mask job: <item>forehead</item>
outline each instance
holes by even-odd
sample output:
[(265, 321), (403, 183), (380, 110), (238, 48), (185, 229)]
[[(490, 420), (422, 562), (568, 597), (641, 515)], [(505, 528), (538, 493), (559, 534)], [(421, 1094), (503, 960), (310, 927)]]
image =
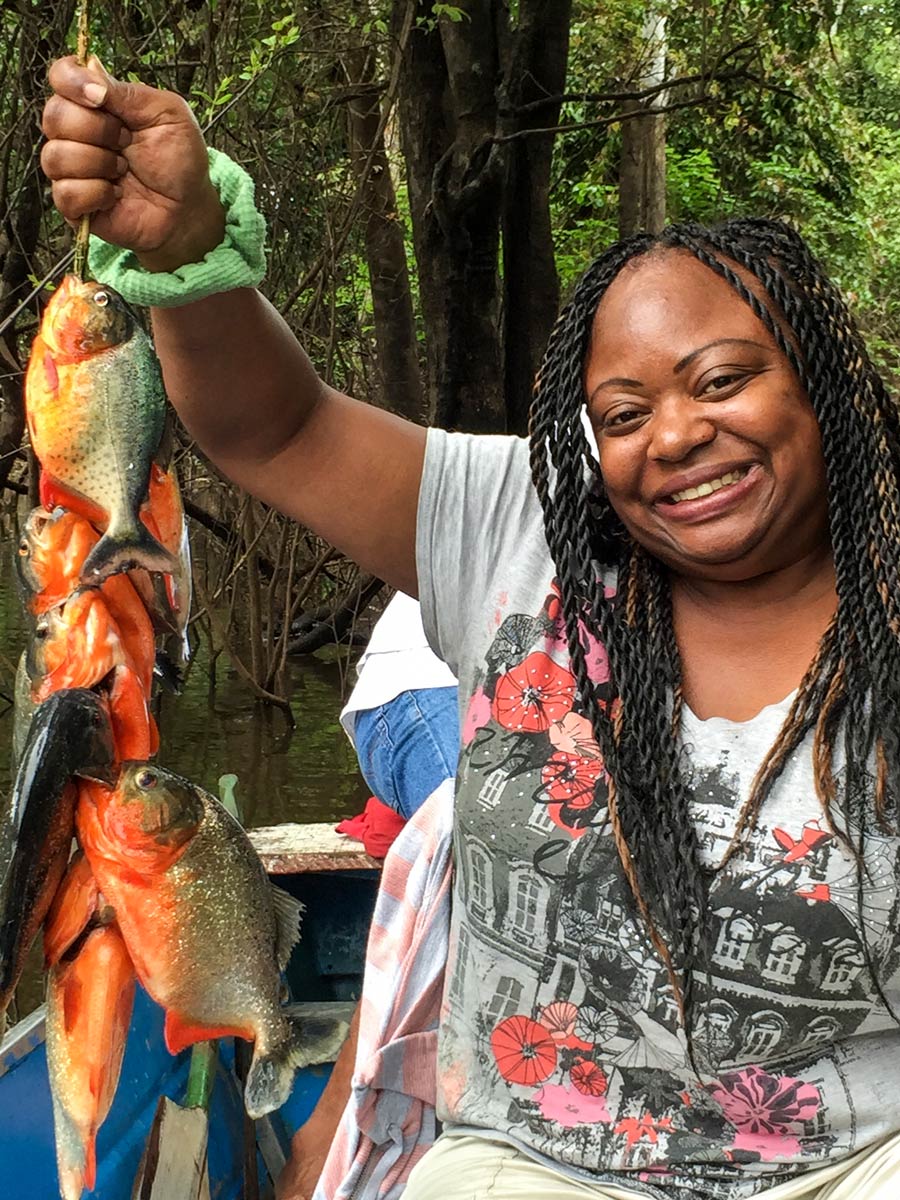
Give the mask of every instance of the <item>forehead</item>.
[[(602, 369), (623, 359), (644, 361), (650, 366), (659, 356), (677, 360), (706, 343), (728, 338), (749, 339), (777, 349), (771, 334), (730, 284), (686, 251), (670, 250), (655, 252), (627, 264), (610, 285), (595, 313), (586, 370)], [(749, 286), (768, 303), (757, 281), (740, 272)], [(615, 370), (614, 374), (634, 373)]]

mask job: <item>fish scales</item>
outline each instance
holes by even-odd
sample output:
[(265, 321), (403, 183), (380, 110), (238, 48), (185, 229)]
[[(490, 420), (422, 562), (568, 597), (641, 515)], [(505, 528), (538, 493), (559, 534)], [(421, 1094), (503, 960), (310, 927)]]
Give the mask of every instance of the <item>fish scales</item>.
[[(347, 1029), (343, 1021), (306, 1023), (281, 1005), (280, 973), (286, 945), (297, 938), (299, 909), (293, 904), (293, 939), (280, 928), (273, 889), (244, 830), (214, 797), (162, 768), (139, 762), (124, 764), (114, 792), (83, 783), (77, 811), (78, 835), (104, 897), (112, 906), (139, 978), (150, 995), (166, 1010), (166, 1040), (173, 1053), (197, 1041), (217, 1036), (240, 1036), (256, 1042), (245, 1098), (249, 1115), (260, 1116), (284, 1103), (296, 1068), (307, 1063), (326, 1061), (340, 1048)], [(291, 908), (287, 897), (278, 908)]]
[(68, 276), (50, 299), (34, 344), (26, 377), (26, 412), (32, 444), (43, 471), (72, 498), (71, 508), (82, 502), (81, 514), (94, 521), (98, 511), (104, 515), (107, 531), (84, 565), (83, 580), (97, 584), (110, 575), (137, 566), (168, 573), (178, 571), (177, 559), (153, 538), (138, 516), (147, 495), (151, 468), (165, 424), (165, 395), (159, 366), (149, 338), (129, 308), (112, 289)]

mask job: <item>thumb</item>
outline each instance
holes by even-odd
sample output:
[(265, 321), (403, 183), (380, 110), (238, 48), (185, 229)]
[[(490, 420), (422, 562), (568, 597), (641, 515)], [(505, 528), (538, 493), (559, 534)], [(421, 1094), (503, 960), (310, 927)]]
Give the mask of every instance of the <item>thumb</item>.
[(83, 91), (87, 99), (93, 98), (96, 107), (101, 107), (121, 120), (128, 128), (134, 132), (174, 120), (187, 118), (189, 111), (185, 102), (175, 93), (160, 90), (141, 83), (117, 79), (108, 72), (96, 56), (91, 56), (85, 69), (89, 77), (83, 86)]
[(190, 120), (190, 109), (176, 93), (161, 91), (143, 84), (119, 80), (110, 75), (96, 56), (91, 56), (86, 66), (80, 65), (74, 57), (70, 56), (53, 62), (49, 72), (49, 83), (57, 94), (90, 108), (102, 108), (118, 118), (132, 131), (139, 131), (154, 125), (180, 120)]

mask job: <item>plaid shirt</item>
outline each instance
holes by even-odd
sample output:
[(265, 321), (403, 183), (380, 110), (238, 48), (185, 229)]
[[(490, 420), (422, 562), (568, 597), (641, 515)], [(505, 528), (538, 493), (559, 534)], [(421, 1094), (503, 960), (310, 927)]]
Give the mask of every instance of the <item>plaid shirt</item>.
[(410, 1172), (437, 1137), (435, 1111), (437, 1039), (448, 946), (451, 885), (451, 845), (454, 782), (447, 779), (410, 819), (387, 855), (368, 942), (360, 1017), (358, 1046), (351, 1094), (312, 1200), (400, 1200)]

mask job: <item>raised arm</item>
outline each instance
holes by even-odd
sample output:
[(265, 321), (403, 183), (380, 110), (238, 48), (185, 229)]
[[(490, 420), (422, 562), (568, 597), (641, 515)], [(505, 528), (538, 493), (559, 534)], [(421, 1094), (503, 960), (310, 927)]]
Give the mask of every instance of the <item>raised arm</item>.
[[(154, 337), (169, 397), (201, 449), (234, 482), (317, 532), (364, 567), (415, 596), (415, 520), (426, 433), (422, 428), (327, 388), (277, 311), (253, 289), (243, 287), (180, 307), (152, 310)], [(169, 271), (200, 260), (223, 239), (223, 209), (209, 179), (204, 141), (188, 105), (175, 94), (112, 79), (94, 61), (88, 70), (65, 58), (52, 66), (49, 79), (55, 93), (45, 107), (42, 164), (53, 185), (54, 203), (72, 224), (87, 212), (95, 213), (91, 229), (107, 242), (133, 250), (147, 271)]]

